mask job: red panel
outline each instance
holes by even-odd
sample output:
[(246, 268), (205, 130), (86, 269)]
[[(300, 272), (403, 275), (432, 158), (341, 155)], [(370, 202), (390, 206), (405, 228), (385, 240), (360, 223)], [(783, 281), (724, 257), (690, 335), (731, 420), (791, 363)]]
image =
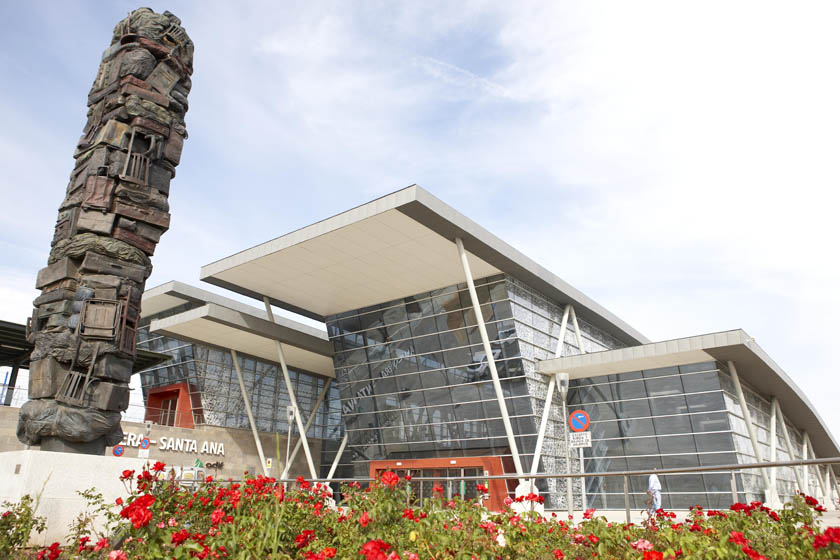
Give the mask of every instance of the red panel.
[(195, 428), (193, 417), (193, 408), (190, 387), (187, 383), (177, 383), (148, 390), (145, 421), (161, 423), (161, 411), (162, 403), (166, 400), (177, 398), (175, 426), (185, 428)]
[[(491, 475), (505, 475), (501, 457), (495, 456), (483, 456), (481, 457), (456, 457), (421, 459), (410, 459), (371, 461), (369, 465), (369, 475), (372, 479), (387, 470), (407, 469), (462, 468), (477, 468)], [(488, 485), (489, 493), (489, 499), (485, 504), (490, 510), (499, 511), (505, 508), (504, 500), (507, 495), (505, 480), (490, 480)], [(457, 461), (453, 465), (451, 461)]]

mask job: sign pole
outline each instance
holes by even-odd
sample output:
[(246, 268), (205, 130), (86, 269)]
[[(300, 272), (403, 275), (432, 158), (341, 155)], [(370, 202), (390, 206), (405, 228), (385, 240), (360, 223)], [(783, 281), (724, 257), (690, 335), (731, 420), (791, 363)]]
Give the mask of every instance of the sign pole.
[[(571, 474), (571, 469), (570, 454), (569, 450), (570, 446), (569, 429), (566, 403), (566, 396), (564, 393), (563, 398), (563, 410), (565, 442), (565, 456), (566, 460), (567, 474)], [(566, 478), (567, 509), (569, 517), (573, 516), (573, 503), (572, 482), (572, 478)]]

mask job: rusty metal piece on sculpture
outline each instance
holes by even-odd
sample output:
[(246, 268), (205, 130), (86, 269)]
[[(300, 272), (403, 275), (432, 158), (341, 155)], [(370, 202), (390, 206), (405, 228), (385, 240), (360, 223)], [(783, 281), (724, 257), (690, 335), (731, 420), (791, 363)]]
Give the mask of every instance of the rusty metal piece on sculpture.
[(22, 442), (49, 450), (102, 454), (106, 446), (121, 442), (120, 412), (127, 409), (142, 291), (151, 270), (150, 257), (170, 222), (168, 194), (187, 134), (184, 120), (191, 83), (193, 44), (177, 17), (167, 11), (160, 14), (142, 7), (117, 24), (109, 47), (105, 50), (88, 99), (88, 119), (74, 154), (76, 162), (58, 214), (48, 266), (38, 272), (36, 287), (42, 291), (27, 322), (27, 337), (34, 345), (30, 374), (29, 398), (20, 411), (17, 434)]

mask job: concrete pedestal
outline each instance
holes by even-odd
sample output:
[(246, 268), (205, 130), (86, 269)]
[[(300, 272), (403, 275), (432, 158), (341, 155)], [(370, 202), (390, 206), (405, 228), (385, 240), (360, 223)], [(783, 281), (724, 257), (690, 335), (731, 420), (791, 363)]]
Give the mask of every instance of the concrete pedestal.
[(42, 438), (39, 450), (51, 452), (72, 453), (104, 456), (106, 447), (104, 438), (99, 438), (90, 442), (70, 442), (54, 437)]
[(124, 469), (142, 470), (146, 460), (135, 458), (62, 453), (37, 450), (24, 450), (0, 453), (0, 501), (19, 501), (23, 495), (30, 494), (35, 500), (40, 493), (40, 502), (36, 514), (47, 518), (47, 528), (43, 533), (31, 535), (30, 546), (42, 546), (57, 541), (64, 544), (70, 525), (87, 507), (86, 501), (76, 492), (94, 488), (103, 495), (106, 503), (114, 503), (117, 497), (126, 498), (128, 494), (120, 476)]

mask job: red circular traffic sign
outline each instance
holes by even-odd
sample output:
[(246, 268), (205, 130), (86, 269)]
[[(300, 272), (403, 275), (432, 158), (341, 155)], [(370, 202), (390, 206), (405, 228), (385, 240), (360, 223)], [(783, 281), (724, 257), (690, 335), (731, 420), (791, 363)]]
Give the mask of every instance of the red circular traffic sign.
[(113, 447), (112, 452), (114, 456), (118, 457), (123, 455), (124, 453), (124, 447), (121, 445), (117, 445)]
[(590, 419), (588, 414), (582, 410), (577, 410), (570, 413), (568, 420), (571, 430), (575, 432), (582, 432), (587, 430), (590, 426)]

